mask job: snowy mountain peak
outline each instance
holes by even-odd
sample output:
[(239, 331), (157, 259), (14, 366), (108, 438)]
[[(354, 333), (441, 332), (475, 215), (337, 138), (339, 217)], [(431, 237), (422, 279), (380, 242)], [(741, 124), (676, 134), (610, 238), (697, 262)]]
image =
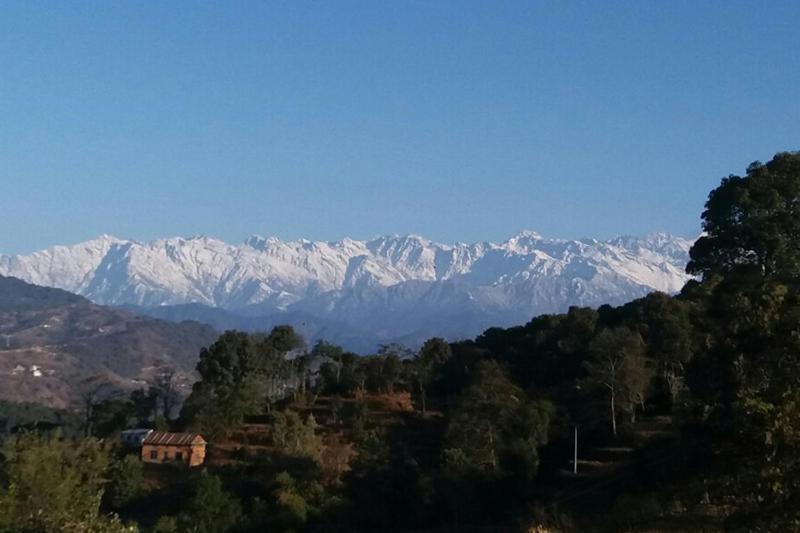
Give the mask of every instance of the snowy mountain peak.
[(91, 242), (110, 242), (114, 243), (118, 242), (122, 242), (122, 239), (120, 239), (112, 235), (108, 234), (101, 234), (101, 235), (92, 241), (88, 241)]
[(469, 335), (480, 332), (479, 327), (524, 321), (539, 313), (564, 311), (571, 305), (618, 304), (656, 290), (675, 293), (689, 278), (684, 271), (692, 241), (660, 233), (639, 237), (621, 237), (604, 241), (546, 239), (534, 231), (523, 231), (502, 243), (440, 244), (418, 235), (387, 236), (361, 241), (347, 238), (331, 242), (305, 240), (284, 241), (275, 237), (251, 236), (238, 246), (208, 236), (176, 237), (141, 243), (105, 235), (73, 246), (58, 246), (28, 255), (0, 255), (0, 275), (13, 276), (35, 284), (66, 289), (102, 304), (152, 306), (195, 303), (241, 311), (256, 305), (264, 313), (299, 312), (383, 331), (388, 338), (438, 324), (442, 334)]
[(543, 238), (539, 233), (531, 230), (523, 230), (503, 243), (502, 246), (513, 253), (527, 254), (532, 252)]
[(541, 240), (542, 236), (538, 232), (531, 230), (522, 230), (509, 240), (521, 240), (525, 239), (530, 240)]

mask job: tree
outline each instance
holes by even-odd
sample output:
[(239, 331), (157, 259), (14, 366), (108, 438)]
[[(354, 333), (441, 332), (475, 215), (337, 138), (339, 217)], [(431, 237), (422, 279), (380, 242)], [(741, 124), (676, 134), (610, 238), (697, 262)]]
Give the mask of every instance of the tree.
[(266, 396), (267, 408), (271, 409), (272, 403), (294, 393), (297, 387), (295, 365), (289, 358), (294, 351), (299, 356), (299, 350), (303, 348), (305, 344), (301, 336), (297, 334), (291, 326), (284, 325), (275, 327), (270, 333), (259, 345), (259, 353), (257, 373), (266, 386)]
[(359, 369), (356, 373), (360, 388), (365, 388), (373, 392), (393, 393), (395, 386), (402, 380), (404, 371), (403, 361), (409, 361), (412, 354), (409, 350), (397, 344), (388, 344), (380, 347), (377, 355), (356, 359)]
[(510, 381), (498, 364), (492, 360), (479, 363), (474, 380), (459, 400), (452, 414), (445, 440), (445, 455), (448, 468), (476, 472), (488, 478), (493, 479), (513, 472), (529, 479), (535, 474), (538, 467), (538, 448), (547, 442), (551, 408), (547, 402), (530, 400), (523, 390)]
[(258, 354), (256, 346), (248, 334), (240, 332), (227, 331), (210, 347), (201, 350), (197, 368), (200, 379), (193, 386), (192, 391), (184, 405), (181, 417), (212, 436), (219, 435), (232, 425), (239, 423), (247, 412), (256, 410), (265, 402), (265, 393), (258, 388), (255, 377), (258, 367)]
[[(320, 458), (320, 465), (323, 482), (329, 486), (337, 486), (341, 485), (342, 476), (351, 469), (350, 463), (357, 454), (353, 442), (348, 438), (339, 432), (326, 435), (323, 441), (324, 450)], [(363, 433), (363, 428), (360, 433), (356, 433), (353, 439), (359, 438)]]
[(648, 356), (657, 366), (659, 375), (669, 394), (672, 407), (676, 405), (679, 394), (685, 389), (685, 368), (694, 355), (693, 336), (695, 332), (690, 319), (691, 303), (659, 292), (655, 292), (625, 306), (635, 308), (634, 322), (638, 325), (645, 344)]
[(298, 489), (297, 482), (288, 472), (281, 472), (276, 477), (275, 481), (277, 485), (273, 493), (274, 498), (279, 509), (280, 518), (280, 522), (291, 530), (295, 528), (303, 528), (307, 523), (310, 505), (303, 496)]
[(43, 437), (33, 434), (21, 434), (6, 443), (5, 454), (8, 479), (7, 488), (0, 493), (0, 531), (22, 531), (63, 532), (67, 533), (133, 531), (123, 525), (114, 517), (103, 516), (100, 512), (100, 507), (108, 464), (108, 452), (101, 442), (91, 438), (76, 440)]
[(361, 531), (419, 530), (418, 523), (425, 509), (421, 495), (419, 466), (402, 443), (389, 438), (384, 428), (377, 428), (365, 432), (359, 441), (357, 454), (352, 462), (352, 468), (345, 476), (345, 488), (352, 510), (349, 522), (353, 525), (352, 530)]
[(355, 391), (363, 388), (364, 378), (361, 362), (361, 357), (351, 352), (344, 352), (341, 356), (340, 373), (340, 377), (338, 390), (340, 394), (350, 395)]
[(250, 531), (282, 531), (291, 532), (308, 530), (311, 522), (320, 516), (322, 507), (326, 502), (326, 493), (322, 485), (315, 479), (310, 479), (306, 476), (293, 476), (288, 472), (284, 471), (279, 473), (271, 480), (268, 498), (263, 499), (259, 498), (254, 503), (252, 511), (243, 525), (239, 530)]
[(355, 391), (364, 389), (366, 380), (364, 358), (354, 353), (344, 351), (341, 347), (330, 344), (324, 341), (318, 341), (309, 356), (310, 360), (322, 361), (317, 377), (316, 390), (323, 394), (337, 394), (350, 397)]
[(498, 515), (491, 516), (502, 506), (504, 513), (517, 504), (526, 505), (530, 501), (532, 481), (539, 468), (539, 448), (548, 442), (553, 406), (545, 400), (531, 400), (525, 392), (512, 381), (496, 361), (486, 360), (476, 364), (470, 383), (460, 396), (450, 414), (443, 446), (442, 490), (456, 525), (466, 520), (473, 522), (483, 519), (496, 522)]
[(138, 426), (146, 426), (157, 417), (157, 397), (155, 393), (152, 389), (146, 390), (138, 389), (131, 392), (129, 398), (131, 405), (131, 412), (134, 419), (134, 424)]
[(233, 425), (240, 423), (245, 415), (261, 412), (276, 399), (287, 396), (290, 392), (285, 382), (293, 377), (293, 365), (286, 358), (287, 351), (298, 347), (299, 339), (288, 325), (273, 328), (272, 333), (266, 337), (233, 331), (225, 332), (215, 343), (201, 351), (197, 369), (200, 379), (193, 385), (192, 392), (185, 403), (181, 416), (183, 420), (207, 432), (213, 437), (221, 434)]
[(219, 477), (204, 472), (198, 480), (195, 491), (179, 521), (183, 524), (182, 530), (193, 533), (223, 533), (232, 529), (236, 524), (242, 513), (241, 505), (238, 500), (224, 490), (222, 482)]
[(383, 357), (393, 356), (400, 360), (411, 359), (414, 355), (413, 351), (399, 343), (390, 343), (388, 344), (381, 344), (377, 353), (378, 356)]
[(319, 463), (323, 450), (322, 438), (316, 434), (317, 423), (311, 415), (304, 421), (296, 411), (288, 410), (284, 412), (273, 413), (272, 434), (273, 445), (279, 450), (288, 455), (299, 457), (307, 457)]
[(332, 344), (320, 339), (314, 345), (309, 355), (312, 361), (323, 361), (323, 366), (326, 362), (332, 365), (330, 368), (332, 370), (330, 378), (327, 381), (338, 384), (340, 383), (342, 366), (343, 365), (342, 358), (344, 351), (341, 347)]
[(305, 343), (303, 337), (296, 332), (290, 325), (280, 325), (273, 328), (269, 335), (265, 340), (270, 350), (281, 355), (286, 354), (295, 350), (300, 350), (304, 349)]
[(452, 355), (452, 352), (449, 344), (441, 338), (431, 338), (424, 343), (413, 363), (413, 373), (418, 390), (419, 390), (421, 402), (421, 411), (424, 417), (427, 409), (427, 398), (428, 388), (442, 367)]
[(334, 425), (339, 425), (341, 421), (341, 416), (343, 409), (343, 402), (341, 396), (337, 394), (330, 396), (329, 403), (329, 410), (331, 414), (331, 418)]
[(100, 403), (120, 396), (122, 392), (119, 388), (112, 384), (108, 377), (102, 374), (96, 374), (81, 381), (78, 387), (79, 407), (81, 413), (83, 433), (86, 438), (93, 434), (93, 423), (95, 419), (94, 409)]
[(732, 175), (722, 180), (722, 184), (711, 192), (702, 215), (704, 235), (698, 239), (690, 251), (691, 260), (687, 268), (689, 273), (702, 275), (705, 280), (716, 274), (726, 276), (733, 274), (767, 277), (777, 280), (796, 280), (800, 275), (800, 249), (797, 244), (800, 233), (800, 152), (778, 154), (767, 164), (755, 162), (749, 166), (745, 177)]
[(90, 416), (90, 426), (92, 435), (101, 438), (106, 438), (127, 428), (135, 421), (134, 405), (130, 400), (122, 398), (110, 398), (99, 402), (94, 405)]
[(141, 494), (143, 479), (143, 474), (142, 463), (138, 456), (132, 455), (126, 455), (112, 462), (110, 470), (110, 474), (107, 489), (110, 504), (116, 509), (120, 509), (135, 500)]
[(757, 163), (750, 164), (745, 177), (729, 176), (710, 194), (702, 216), (705, 235), (696, 242), (690, 252), (691, 260), (687, 268), (690, 273), (702, 275), (702, 284), (688, 292), (702, 305), (707, 315), (705, 350), (693, 360), (688, 379), (693, 397), (706, 415), (702, 421), (706, 429), (719, 442), (728, 443), (720, 460), (728, 460), (726, 468), (736, 472), (736, 478), (725, 484), (729, 494), (739, 505), (744, 530), (794, 530), (800, 523), (800, 462), (800, 391), (796, 385), (800, 375), (800, 283), (800, 153), (779, 153), (767, 164)]
[(299, 386), (295, 392), (294, 399), (297, 400), (297, 393), (305, 401), (308, 389), (308, 385), (311, 375), (311, 359), (308, 354), (304, 354), (295, 358), (292, 362), (293, 369), (299, 382)]
[(381, 368), (381, 379), (385, 392), (392, 394), (403, 373), (403, 367), (400, 358), (394, 354), (388, 354), (388, 355), (381, 357), (382, 361)]
[(634, 377), (638, 380), (641, 376), (629, 370), (641, 367), (641, 363), (633, 361), (642, 357), (643, 346), (641, 338), (638, 334), (624, 327), (602, 329), (590, 343), (590, 359), (585, 363), (588, 373), (588, 380), (592, 385), (606, 389), (609, 396), (609, 410), (613, 436), (617, 436), (617, 400), (629, 391), (631, 386), (630, 379)]
[(645, 396), (648, 390), (653, 374), (652, 370), (646, 358), (640, 353), (634, 352), (624, 360), (621, 379), (625, 396), (625, 409), (629, 412), (631, 424), (636, 423), (636, 414), (639, 407), (644, 410)]
[(160, 404), (162, 416), (168, 420), (172, 417), (174, 408), (180, 400), (180, 396), (178, 390), (179, 376), (175, 368), (168, 366), (157, 368), (151, 389), (151, 394), (157, 398)]

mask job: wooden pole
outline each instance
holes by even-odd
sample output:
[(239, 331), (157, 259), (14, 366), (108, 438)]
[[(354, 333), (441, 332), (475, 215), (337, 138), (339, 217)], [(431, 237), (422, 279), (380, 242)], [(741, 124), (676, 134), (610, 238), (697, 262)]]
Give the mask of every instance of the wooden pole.
[(578, 461), (578, 427), (576, 424), (574, 427), (574, 443), (573, 466), (573, 474), (577, 475)]

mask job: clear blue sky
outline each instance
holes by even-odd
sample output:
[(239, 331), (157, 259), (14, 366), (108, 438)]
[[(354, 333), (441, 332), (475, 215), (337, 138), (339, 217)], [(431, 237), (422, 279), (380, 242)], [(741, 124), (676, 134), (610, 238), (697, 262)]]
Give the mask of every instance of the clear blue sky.
[(363, 238), (386, 233), (417, 233), (442, 241), (498, 240), (525, 228), (560, 237), (606, 237), (662, 230), (685, 235), (697, 233), (704, 198), (726, 173), (742, 173), (748, 163), (800, 145), (800, 2), (470, 2), (464, 1), (108, 2), (0, 2), (0, 252), (15, 253), (91, 238), (103, 233), (144, 240), (163, 236), (209, 234), (237, 243), (253, 233), (311, 239)]

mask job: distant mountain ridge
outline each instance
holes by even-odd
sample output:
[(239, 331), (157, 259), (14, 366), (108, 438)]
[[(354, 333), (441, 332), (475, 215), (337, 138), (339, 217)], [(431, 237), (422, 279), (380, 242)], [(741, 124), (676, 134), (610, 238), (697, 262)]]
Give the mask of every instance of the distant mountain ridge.
[(57, 289), (35, 286), (14, 278), (0, 276), (0, 399), (18, 402), (35, 402), (62, 408), (73, 406), (89, 380), (111, 384), (123, 390), (144, 387), (159, 367), (172, 367), (187, 385), (194, 380), (194, 369), (200, 349), (214, 341), (218, 334), (212, 327), (192, 322), (173, 323), (135, 315), (119, 309), (99, 306), (82, 297)]
[[(137, 306), (141, 309), (190, 304), (221, 308), (238, 316), (269, 317), (274, 322), (284, 315), (319, 322), (321, 330), (328, 321), (369, 336), (371, 341), (405, 340), (413, 344), (432, 334), (456, 338), (473, 336), (489, 325), (507, 325), (526, 321), (536, 314), (564, 311), (571, 305), (619, 304), (655, 290), (671, 293), (679, 290), (690, 277), (684, 271), (692, 241), (662, 233), (642, 237), (622, 237), (605, 241), (548, 239), (527, 230), (501, 243), (440, 244), (415, 235), (381, 237), (363, 242), (347, 238), (332, 242), (290, 241), (254, 236), (237, 246), (209, 237), (159, 239), (145, 244), (106, 235), (74, 246), (58, 246), (28, 255), (0, 255), (0, 273), (40, 285), (64, 289), (86, 297), (99, 304)], [(184, 307), (180, 312), (184, 318), (208, 314), (199, 307), (190, 315)]]

